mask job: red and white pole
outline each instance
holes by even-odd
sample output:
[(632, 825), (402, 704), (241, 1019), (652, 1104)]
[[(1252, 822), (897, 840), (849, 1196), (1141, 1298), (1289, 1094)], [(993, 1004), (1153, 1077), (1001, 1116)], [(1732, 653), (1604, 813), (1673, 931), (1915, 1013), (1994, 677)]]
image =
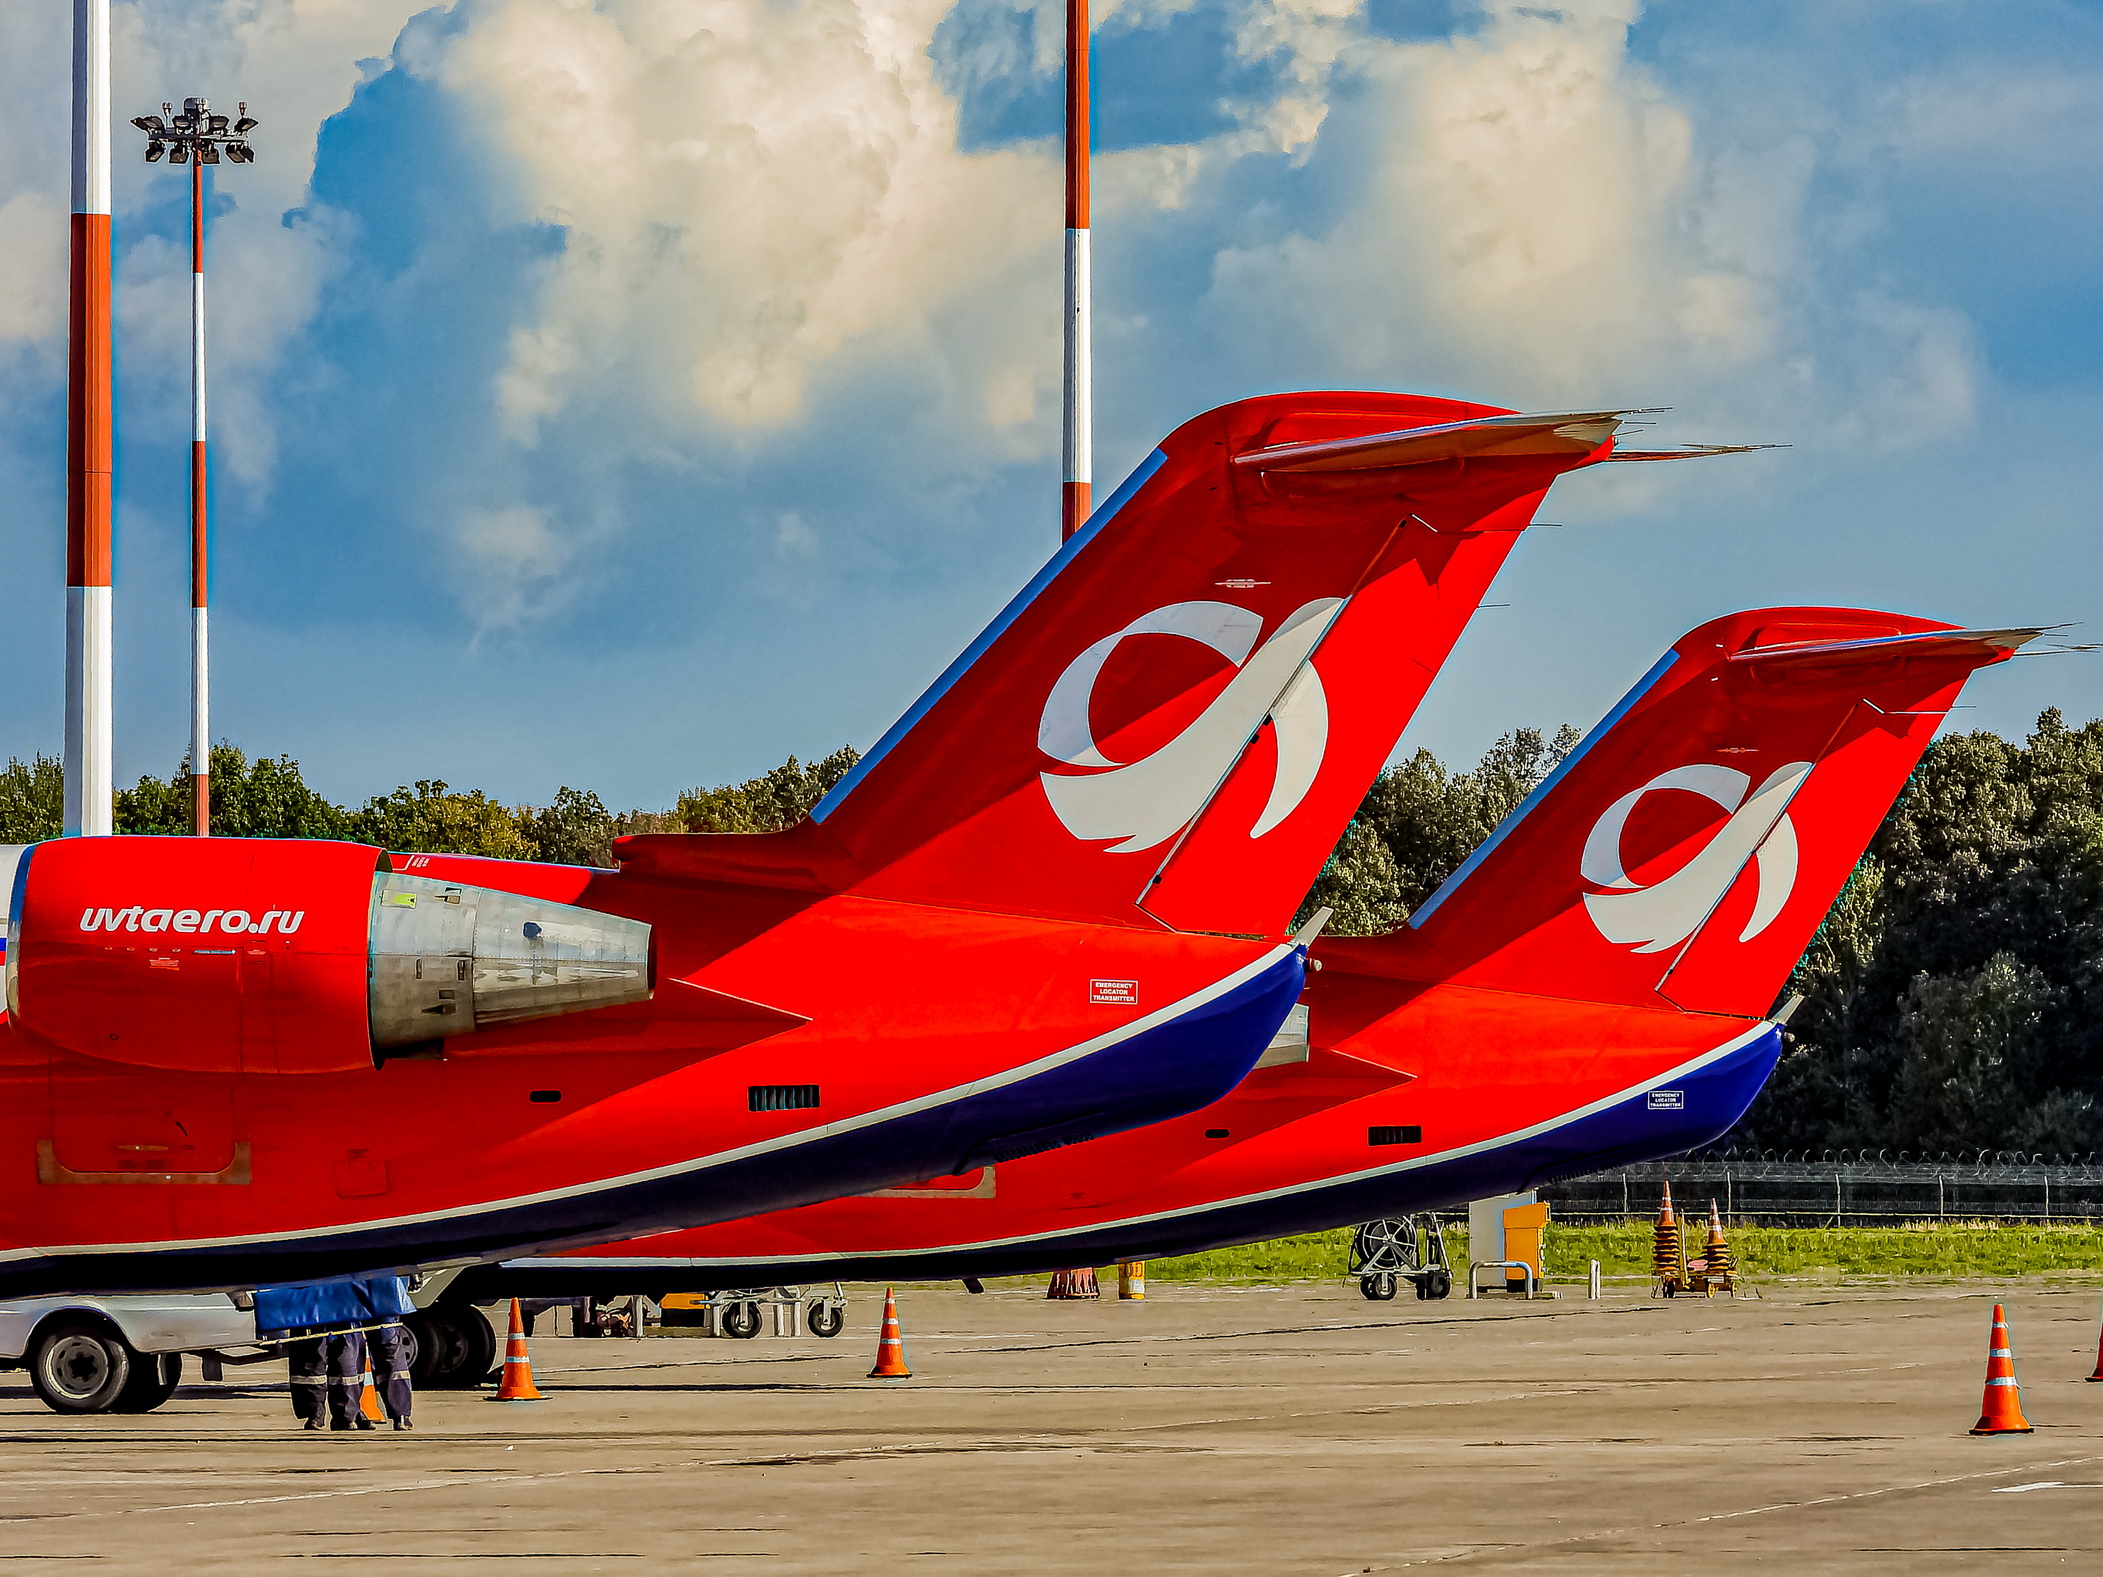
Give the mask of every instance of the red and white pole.
[(1089, 18), (1087, 0), (1067, 0), (1065, 156), (1064, 387), (1062, 541), (1071, 537), (1090, 516), (1092, 488), (1092, 374), (1091, 341)]
[(207, 633), (207, 500), (203, 161), (193, 155), (191, 172), (193, 205), (192, 355), (191, 532), (192, 682), (190, 753), (193, 794), (193, 828), (198, 836), (210, 833), (209, 767), (210, 759), (208, 638)]
[(111, 614), (113, 423), (110, 291), (111, 134), (109, 0), (74, 0), (74, 52), (68, 412), (67, 633), (64, 763), (64, 828), (68, 835), (112, 832)]

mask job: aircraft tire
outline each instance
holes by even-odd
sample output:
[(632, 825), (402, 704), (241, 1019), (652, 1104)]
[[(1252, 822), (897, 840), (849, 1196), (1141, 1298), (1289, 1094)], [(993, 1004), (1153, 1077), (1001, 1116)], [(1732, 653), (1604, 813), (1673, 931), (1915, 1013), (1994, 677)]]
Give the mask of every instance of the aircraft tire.
[(1359, 1280), (1359, 1287), (1362, 1297), (1370, 1301), (1392, 1301), (1397, 1295), (1397, 1278), (1393, 1273), (1380, 1272), (1362, 1276)]
[(48, 1408), (62, 1414), (90, 1414), (108, 1411), (125, 1389), (138, 1354), (113, 1329), (100, 1323), (80, 1319), (53, 1322), (37, 1334), (27, 1358), (33, 1389)]
[(403, 1317), (416, 1352), (411, 1365), (412, 1384), (425, 1389), (470, 1389), (482, 1383), (495, 1362), (496, 1336), (487, 1319), (472, 1304), (442, 1304)]
[(815, 1302), (810, 1304), (806, 1312), (806, 1326), (812, 1335), (823, 1338), (837, 1337), (844, 1328), (844, 1307), (838, 1304)]
[(110, 1406), (109, 1411), (121, 1414), (141, 1414), (153, 1411), (170, 1399), (181, 1383), (184, 1367), (184, 1355), (177, 1353), (134, 1354), (127, 1381)]

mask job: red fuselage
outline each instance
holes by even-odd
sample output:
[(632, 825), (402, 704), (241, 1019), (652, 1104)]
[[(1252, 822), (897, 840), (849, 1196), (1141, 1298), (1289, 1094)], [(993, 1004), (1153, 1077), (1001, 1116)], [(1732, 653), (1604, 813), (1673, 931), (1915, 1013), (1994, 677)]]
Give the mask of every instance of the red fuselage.
[[(42, 845), (31, 853), (24, 920), (11, 939), (16, 1019), (0, 1037), (0, 1151), (16, 1155), (18, 1185), (0, 1192), (0, 1290), (229, 1286), (478, 1258), (514, 1246), (596, 1240), (893, 1184), (1186, 1109), (1232, 1085), (1267, 1042), (1301, 987), (1301, 957), (1292, 946), (555, 867), (501, 866), (506, 892), (649, 926), (657, 985), (650, 1000), (483, 1028), (372, 1066), (364, 1004), (336, 989), (365, 972), (364, 907), (332, 911), (345, 860), (369, 870), (377, 853), (352, 846), (132, 839)], [(169, 921), (218, 909), (259, 917), (270, 906), (303, 916), (294, 935), (177, 931)], [(490, 862), (402, 858), (407, 878), (491, 897), (470, 878)], [(78, 929), (135, 910), (144, 929)], [(302, 886), (313, 854), (331, 873)]]

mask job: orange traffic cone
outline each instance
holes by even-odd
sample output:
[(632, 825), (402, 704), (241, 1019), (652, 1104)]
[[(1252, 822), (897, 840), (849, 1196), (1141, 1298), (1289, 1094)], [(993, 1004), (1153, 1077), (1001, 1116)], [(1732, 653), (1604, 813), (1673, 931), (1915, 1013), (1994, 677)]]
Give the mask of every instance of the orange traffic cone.
[(902, 1379), (911, 1377), (904, 1359), (894, 1289), (887, 1288), (875, 1366), (870, 1370), (869, 1378)]
[(2099, 1330), (2099, 1341), (2097, 1365), (2095, 1371), (2087, 1379), (2091, 1382), (2103, 1382), (2103, 1330)]
[(498, 1391), (493, 1400), (504, 1402), (526, 1402), (543, 1400), (533, 1381), (520, 1301), (514, 1296), (510, 1304), (507, 1346)]
[(365, 1418), (375, 1424), (385, 1421), (385, 1416), (374, 1383), (372, 1372), (369, 1365), (361, 1376), (363, 1387), (360, 1402), (361, 1412)]
[(1969, 1433), (1975, 1435), (2034, 1432), (2021, 1411), (2019, 1391), (2003, 1308), (1998, 1302), (1994, 1307), (1981, 1418)]

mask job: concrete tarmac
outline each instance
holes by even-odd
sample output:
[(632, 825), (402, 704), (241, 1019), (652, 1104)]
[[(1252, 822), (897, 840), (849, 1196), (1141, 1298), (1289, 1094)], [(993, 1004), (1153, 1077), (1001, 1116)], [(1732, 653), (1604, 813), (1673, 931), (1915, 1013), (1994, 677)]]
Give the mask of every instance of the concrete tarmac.
[[(910, 1382), (868, 1382), (879, 1299), (856, 1288), (841, 1338), (534, 1340), (541, 1404), (498, 1405), (473, 1392), (422, 1395), (414, 1434), (295, 1433), (279, 1367), (192, 1386), (148, 1417), (61, 1418), (41, 1408), (18, 1373), (0, 1374), (0, 1571), (362, 1571), (394, 1563), (424, 1571), (615, 1572), (1253, 1573), (1356, 1577), (1427, 1565), (1529, 1573), (2094, 1571), (2103, 1547), (2103, 1386), (2083, 1383), (2096, 1358), (2097, 1288), (2079, 1277), (2014, 1284), (1767, 1284), (1764, 1299), (1656, 1302), (1624, 1288), (1601, 1300), (1365, 1303), (1349, 1285), (1241, 1288), (1156, 1282), (1145, 1304), (1045, 1302), (1039, 1284), (901, 1289)], [(1994, 1299), (2007, 1302), (2033, 1435), (1972, 1439)]]

